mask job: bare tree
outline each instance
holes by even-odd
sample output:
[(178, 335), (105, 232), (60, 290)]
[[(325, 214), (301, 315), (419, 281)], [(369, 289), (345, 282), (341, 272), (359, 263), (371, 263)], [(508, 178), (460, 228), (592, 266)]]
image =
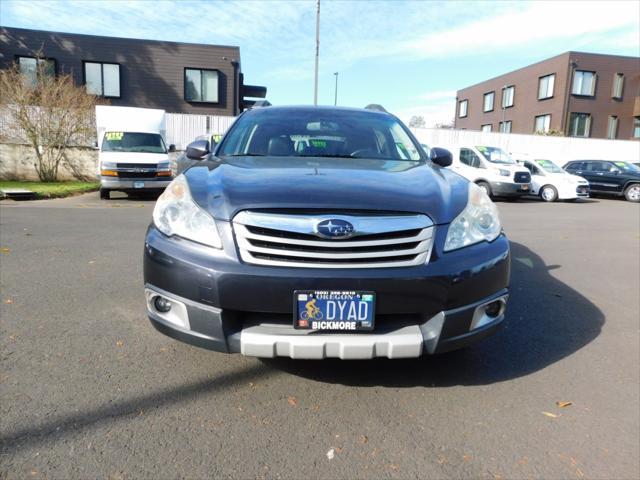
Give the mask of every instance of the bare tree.
[(72, 145), (90, 145), (95, 135), (94, 117), (95, 105), (100, 102), (98, 98), (87, 93), (84, 88), (75, 85), (71, 76), (67, 74), (52, 75), (50, 64), (38, 52), (35, 56), (35, 69), (28, 74), (22, 72), (17, 64), (5, 70), (0, 71), (0, 106), (4, 119), (2, 136), (22, 140), (33, 148), (36, 159), (34, 166), (39, 179), (44, 182), (52, 182), (57, 180), (59, 168), (63, 160), (70, 165), (72, 171), (78, 176), (78, 169), (71, 165), (66, 156), (66, 149)]
[(412, 128), (424, 128), (426, 124), (425, 120), (423, 116), (412, 116), (410, 119), (409, 123), (409, 127)]

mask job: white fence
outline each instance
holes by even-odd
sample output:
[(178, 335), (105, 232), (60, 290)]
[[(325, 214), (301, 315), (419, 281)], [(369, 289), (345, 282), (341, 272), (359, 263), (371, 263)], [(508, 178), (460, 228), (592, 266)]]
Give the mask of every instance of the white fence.
[(624, 140), (589, 139), (582, 138), (498, 133), (489, 133), (475, 131), (444, 129), (411, 129), (420, 142), (432, 147), (452, 148), (456, 146), (473, 145), (483, 145), (499, 147), (515, 156), (525, 155), (534, 158), (540, 158), (549, 159), (561, 165), (571, 160), (582, 159), (621, 160), (639, 162), (640, 158), (640, 141)]
[(182, 114), (168, 113), (166, 116), (166, 125), (167, 145), (174, 144), (178, 150), (184, 150), (187, 144), (191, 142), (198, 136), (208, 134), (224, 134), (236, 117), (187, 114)]

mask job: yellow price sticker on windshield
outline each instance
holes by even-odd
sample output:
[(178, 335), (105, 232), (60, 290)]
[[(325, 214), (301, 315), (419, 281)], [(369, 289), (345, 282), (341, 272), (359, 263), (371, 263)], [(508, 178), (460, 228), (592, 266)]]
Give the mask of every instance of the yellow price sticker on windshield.
[(123, 134), (123, 132), (107, 132), (105, 135), (106, 140), (110, 141), (115, 140), (122, 140)]

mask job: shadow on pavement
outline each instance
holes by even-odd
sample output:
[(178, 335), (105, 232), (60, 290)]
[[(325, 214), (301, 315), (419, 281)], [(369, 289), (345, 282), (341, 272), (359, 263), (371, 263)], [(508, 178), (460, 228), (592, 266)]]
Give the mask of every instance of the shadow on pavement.
[(265, 364), (275, 369), (321, 382), (336, 383), (352, 386), (441, 387), (460, 385), (482, 385), (509, 380), (531, 374), (565, 358), (585, 346), (598, 336), (604, 323), (604, 315), (596, 306), (575, 290), (550, 275), (549, 271), (561, 267), (556, 265), (547, 266), (539, 256), (523, 245), (511, 241), (512, 261), (511, 294), (504, 326), (497, 334), (466, 349), (441, 355), (403, 360), (378, 359), (363, 361), (344, 361), (333, 359), (314, 361), (299, 361), (282, 358), (262, 360)]
[(80, 412), (48, 421), (40, 425), (8, 432), (4, 432), (0, 439), (0, 452), (5, 453), (40, 444), (45, 444), (68, 434), (76, 434), (88, 429), (121, 419), (136, 417), (140, 411), (146, 411), (161, 407), (167, 407), (194, 398), (219, 393), (236, 384), (264, 376), (270, 370), (263, 365), (257, 364), (239, 371), (228, 372), (220, 376), (160, 390), (138, 397), (110, 403), (85, 412)]

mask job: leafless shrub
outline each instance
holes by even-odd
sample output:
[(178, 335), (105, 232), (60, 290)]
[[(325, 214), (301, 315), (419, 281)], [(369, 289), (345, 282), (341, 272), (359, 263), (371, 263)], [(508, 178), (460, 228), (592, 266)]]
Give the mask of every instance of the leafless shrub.
[[(75, 85), (71, 76), (67, 74), (53, 75), (46, 60), (41, 54), (36, 54), (36, 69), (28, 75), (22, 72), (17, 64), (5, 70), (0, 71), (0, 106), (3, 116), (2, 128), (0, 132), (1, 138), (5, 141), (9, 138), (22, 140), (34, 149), (36, 160), (34, 167), (40, 180), (44, 182), (52, 182), (57, 180), (60, 164), (68, 161), (65, 150), (72, 145), (91, 145), (95, 134), (94, 112), (96, 104), (103, 103), (96, 97), (85, 92), (84, 88)], [(70, 165), (72, 171), (79, 171)]]

